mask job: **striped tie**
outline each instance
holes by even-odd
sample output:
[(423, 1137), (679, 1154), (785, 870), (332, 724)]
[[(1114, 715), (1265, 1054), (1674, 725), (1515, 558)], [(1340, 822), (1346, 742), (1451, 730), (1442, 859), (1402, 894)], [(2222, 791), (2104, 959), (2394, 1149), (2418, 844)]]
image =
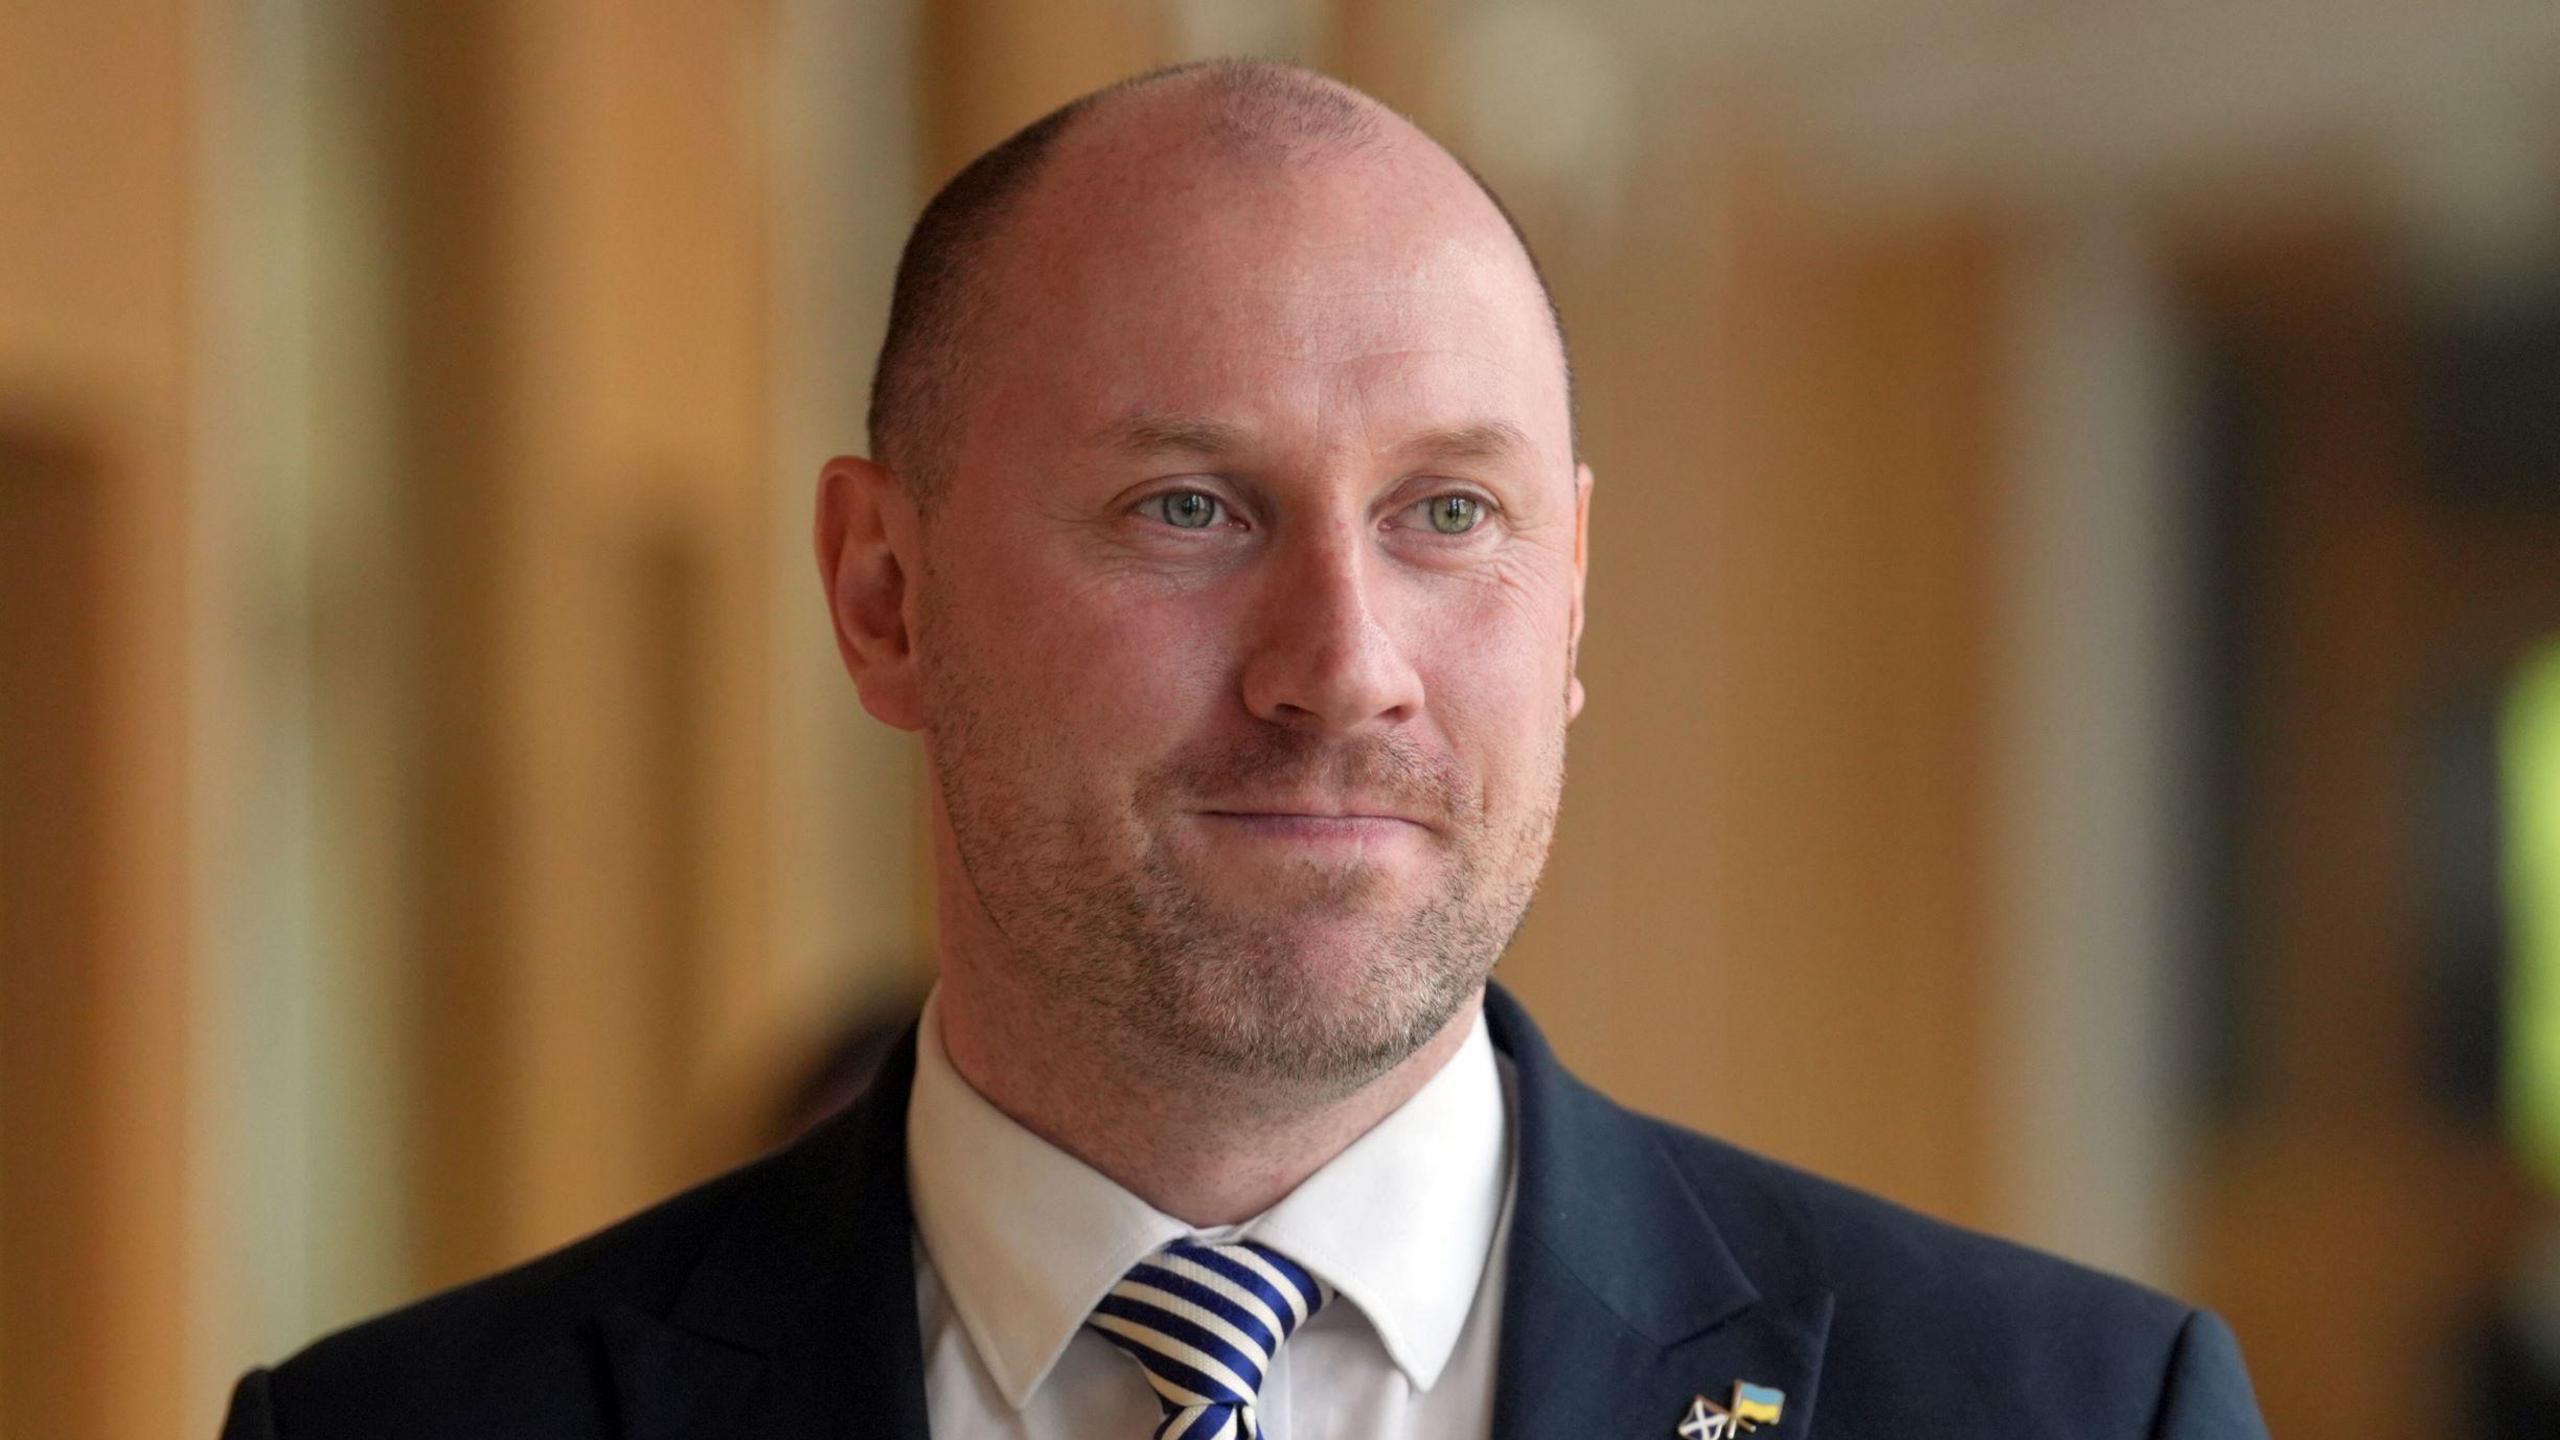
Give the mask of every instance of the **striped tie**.
[(1134, 1267), (1097, 1306), (1088, 1324), (1137, 1359), (1166, 1411), (1155, 1440), (1260, 1440), (1256, 1404), (1270, 1361), (1297, 1326), (1321, 1307), (1331, 1293), (1305, 1270), (1272, 1249), (1250, 1242), (1217, 1245), (1178, 1240)]

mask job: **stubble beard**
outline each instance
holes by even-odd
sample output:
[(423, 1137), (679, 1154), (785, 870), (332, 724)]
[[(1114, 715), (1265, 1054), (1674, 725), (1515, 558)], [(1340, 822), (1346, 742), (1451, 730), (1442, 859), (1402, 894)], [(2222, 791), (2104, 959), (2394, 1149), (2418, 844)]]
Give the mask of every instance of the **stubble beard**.
[[(928, 698), (928, 721), (945, 808), (966, 880), (1009, 953), (1005, 961), (1047, 1011), (1041, 1028), (1078, 1027), (1147, 1081), (1197, 1096), (1287, 1105), (1352, 1093), (1413, 1054), (1473, 1000), (1523, 922), (1556, 825), (1563, 769), (1562, 717), (1522, 776), (1527, 800), (1506, 825), (1453, 771), (1400, 737), (1332, 742), (1276, 726), (1189, 750), (1140, 776), (1127, 799), (1043, 812), (1056, 801), (1020, 780), (1062, 759), (1041, 745), (1038, 719), (1007, 707), (987, 676), (945, 647)], [(1447, 859), (1439, 886), (1401, 915), (1381, 908), (1389, 877), (1372, 863), (1295, 862), (1255, 906), (1230, 903), (1177, 854), (1168, 831), (1205, 799), (1255, 790), (1389, 796), (1434, 820), (1431, 843)], [(1359, 957), (1308, 956), (1302, 943), (1310, 926), (1359, 907), (1380, 921)], [(1341, 945), (1346, 927), (1331, 924), (1327, 944)]]

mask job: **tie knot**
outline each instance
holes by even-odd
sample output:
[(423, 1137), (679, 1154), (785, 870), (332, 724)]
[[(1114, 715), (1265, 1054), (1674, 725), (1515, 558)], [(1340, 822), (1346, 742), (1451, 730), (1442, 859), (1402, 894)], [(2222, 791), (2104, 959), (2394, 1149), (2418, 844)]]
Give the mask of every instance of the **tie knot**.
[(1291, 1333), (1324, 1304), (1330, 1293), (1309, 1272), (1276, 1251), (1250, 1241), (1215, 1245), (1188, 1240), (1171, 1243), (1131, 1269), (1097, 1305), (1088, 1324), (1136, 1359), (1166, 1411), (1157, 1440), (1254, 1440), (1260, 1434), (1254, 1409), (1270, 1363)]

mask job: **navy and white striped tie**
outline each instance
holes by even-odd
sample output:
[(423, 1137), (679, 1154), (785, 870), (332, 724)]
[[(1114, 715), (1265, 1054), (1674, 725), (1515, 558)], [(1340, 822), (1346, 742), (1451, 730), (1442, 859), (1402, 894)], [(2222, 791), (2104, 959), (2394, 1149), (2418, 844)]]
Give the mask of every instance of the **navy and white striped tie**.
[(1137, 1359), (1166, 1413), (1155, 1440), (1260, 1440), (1256, 1403), (1272, 1358), (1291, 1333), (1326, 1302), (1331, 1292), (1304, 1269), (1272, 1249), (1249, 1241), (1225, 1245), (1177, 1240), (1134, 1267), (1097, 1306), (1088, 1324)]

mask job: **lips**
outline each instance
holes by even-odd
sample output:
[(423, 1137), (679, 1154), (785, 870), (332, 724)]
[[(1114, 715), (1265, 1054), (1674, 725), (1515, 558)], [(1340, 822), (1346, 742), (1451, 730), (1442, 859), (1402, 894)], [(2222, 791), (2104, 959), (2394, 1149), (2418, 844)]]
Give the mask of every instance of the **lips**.
[(1270, 803), (1231, 803), (1202, 809), (1198, 813), (1209, 816), (1241, 820), (1328, 822), (1395, 822), (1427, 829), (1435, 828), (1428, 821), (1399, 809), (1370, 802), (1335, 804), (1319, 802), (1274, 802)]
[(1211, 832), (1251, 844), (1274, 844), (1297, 848), (1311, 847), (1327, 851), (1344, 848), (1364, 854), (1378, 846), (1397, 846), (1424, 841), (1432, 833), (1418, 822), (1396, 816), (1369, 814), (1316, 814), (1262, 811), (1201, 811), (1197, 817)]
[(1415, 827), (1434, 836), (1456, 835), (1474, 828), (1476, 810), (1453, 759), (1406, 735), (1371, 735), (1347, 739), (1267, 725), (1223, 740), (1188, 746), (1139, 780), (1140, 808), (1264, 828), (1302, 823), (1311, 834), (1330, 824), (1343, 833), (1364, 824), (1380, 834), (1389, 828)]

